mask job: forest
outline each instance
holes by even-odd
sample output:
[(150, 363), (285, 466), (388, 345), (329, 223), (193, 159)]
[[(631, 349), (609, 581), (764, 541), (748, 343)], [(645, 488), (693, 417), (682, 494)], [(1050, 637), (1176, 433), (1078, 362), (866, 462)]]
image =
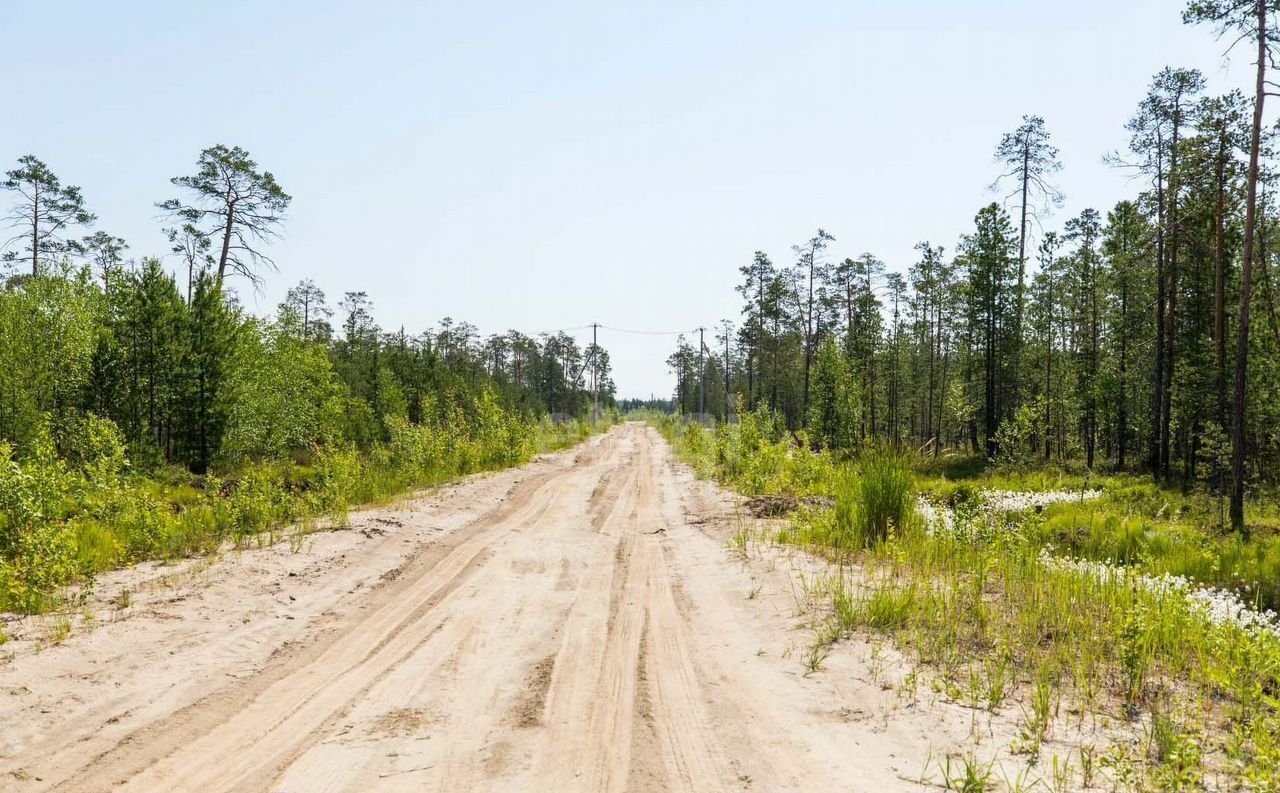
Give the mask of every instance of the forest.
[(1098, 153), (1137, 188), (1115, 205), (1054, 217), (1066, 201), (1057, 181), (1064, 166), (1045, 119), (1031, 114), (993, 142), (992, 198), (950, 250), (930, 240), (918, 242), (916, 260), (894, 269), (871, 253), (842, 257), (835, 235), (821, 228), (778, 263), (761, 250), (740, 267), (741, 318), (723, 321), (710, 338), (680, 339), (670, 359), (678, 415), (653, 419), (694, 470), (743, 494), (746, 508), (730, 547), (745, 564), (797, 549), (831, 562), (826, 575), (803, 585), (818, 604), (804, 664), (815, 675), (846, 641), (890, 641), (912, 671), (894, 684), (913, 691), (922, 672), (935, 695), (995, 718), (1013, 700), (1022, 723), (1006, 751), (1027, 765), (1013, 774), (979, 752), (939, 762), (917, 781), (946, 790), (1280, 790), (1280, 502), (1277, 497), (1280, 337), (1276, 125), (1265, 122), (1264, 105), (1274, 94), (1275, 3), (1191, 0), (1182, 21), (1211, 27), (1235, 57), (1251, 59), (1253, 89), (1212, 96), (1201, 71), (1170, 66), (1157, 71), (1127, 121), (1116, 151)]
[[(1244, 530), (1244, 496), (1275, 483), (1280, 457), (1280, 313), (1276, 126), (1260, 124), (1269, 37), (1262, 36), (1257, 97), (1238, 90), (1210, 96), (1200, 70), (1172, 67), (1160, 69), (1126, 121), (1115, 151), (1098, 154), (1138, 189), (1112, 207), (1086, 208), (1065, 219), (1054, 214), (1066, 201), (1054, 179), (1064, 167), (1045, 119), (1031, 114), (993, 143), (992, 202), (975, 210), (972, 228), (949, 248), (925, 238), (916, 245), (918, 259), (892, 267), (871, 253), (837, 255), (837, 246), (858, 246), (821, 228), (780, 260), (760, 250), (740, 267), (741, 318), (725, 321), (703, 342), (682, 337), (668, 362), (676, 378), (675, 398), (682, 413), (727, 414), (767, 407), (815, 445), (840, 451), (881, 442), (939, 453), (950, 448), (1002, 463), (1083, 463), (1089, 470), (1147, 472), (1163, 482), (1230, 493), (1232, 525)], [(1186, 19), (1215, 24), (1232, 39), (1257, 29), (1257, 21), (1232, 4), (1192, 3)]]
[(241, 148), (218, 145), (201, 151), (193, 174), (172, 179), (174, 197), (158, 202), (173, 249), (131, 260), (127, 242), (99, 228), (81, 187), (66, 184), (36, 155), (23, 155), (0, 183), (13, 233), (4, 256), (8, 274), (0, 291), (0, 609), (45, 609), (55, 588), (124, 562), (214, 547), (231, 536), (245, 542), (255, 534), (468, 471), (522, 462), (539, 449), (573, 441), (590, 428), (596, 387), (605, 410), (614, 404), (608, 352), (561, 333), (530, 336), (514, 331), (482, 337), (473, 325), (447, 318), (419, 333), (379, 327), (370, 295), (350, 290), (333, 306), (322, 289), (306, 278), (290, 289), (273, 316), (255, 318), (239, 301), (235, 287), (255, 288), (274, 267), (269, 243), (282, 233), (291, 196)]

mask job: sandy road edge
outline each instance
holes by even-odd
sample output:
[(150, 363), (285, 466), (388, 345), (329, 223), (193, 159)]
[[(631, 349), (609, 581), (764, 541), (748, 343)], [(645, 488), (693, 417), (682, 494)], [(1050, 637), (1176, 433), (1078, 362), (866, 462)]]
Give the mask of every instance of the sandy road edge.
[(457, 543), (466, 530), (502, 508), (518, 487), (573, 466), (584, 451), (601, 446), (606, 436), (598, 435), (573, 447), (540, 456), (522, 467), (474, 474), (452, 483), (411, 493), (388, 505), (351, 511), (347, 529), (313, 532), (297, 547), (286, 541), (167, 564), (150, 562), (104, 574), (69, 635), (57, 644), (47, 641), (62, 631), (60, 615), (28, 619), (32, 636), (0, 647), (0, 789), (39, 790), (63, 776), (60, 764), (93, 757), (146, 735), (146, 728), (202, 702), (212, 702), (241, 686), (262, 684), (257, 673), (274, 657), (299, 656), (316, 651), (343, 611), (393, 589), (409, 564), (425, 565)]

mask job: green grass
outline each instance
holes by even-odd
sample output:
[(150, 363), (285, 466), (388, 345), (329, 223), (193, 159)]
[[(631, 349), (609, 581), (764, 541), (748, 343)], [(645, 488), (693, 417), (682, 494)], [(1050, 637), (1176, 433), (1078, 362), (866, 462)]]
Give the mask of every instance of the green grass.
[(1174, 574), (1211, 587), (1233, 591), (1255, 607), (1280, 611), (1280, 502), (1273, 493), (1256, 494), (1246, 505), (1246, 518), (1251, 530), (1248, 539), (1223, 527), (1223, 499), (1203, 485), (1187, 489), (1178, 486), (1157, 484), (1148, 476), (1126, 473), (1097, 475), (1074, 463), (1063, 467), (1001, 468), (969, 455), (943, 455), (939, 460), (917, 459), (914, 463), (918, 489), (937, 501), (948, 503), (985, 489), (1019, 491), (1102, 490), (1102, 497), (1074, 503), (1058, 503), (1044, 509), (1043, 520), (1030, 525), (1038, 542), (1073, 556), (1126, 564), (1153, 575)]
[[(1168, 574), (1182, 576), (1207, 585), (1238, 592), (1243, 599), (1263, 608), (1280, 609), (1280, 534), (1255, 532), (1248, 540), (1235, 533), (1221, 531), (1205, 511), (1208, 495), (1164, 498), (1165, 493), (1152, 485), (1105, 488), (1102, 498), (1085, 502), (1051, 505), (1034, 528), (1039, 541), (1075, 555), (1098, 560), (1111, 560), (1134, 566), (1155, 575)], [(1255, 513), (1270, 512), (1255, 506)]]
[(110, 464), (69, 465), (47, 444), (19, 462), (6, 444), (0, 443), (0, 611), (35, 613), (68, 607), (68, 585), (80, 584), (78, 595), (86, 593), (96, 573), (147, 559), (172, 559), (210, 552), (229, 542), (240, 548), (270, 544), (287, 537), (299, 548), (302, 535), (323, 525), (342, 525), (353, 505), (382, 503), (412, 489), (433, 486), (469, 473), (520, 464), (540, 453), (573, 445), (601, 428), (582, 423), (524, 422), (508, 414), (484, 423), (451, 428), (394, 424), (389, 441), (366, 452), (343, 446), (313, 449), (304, 459), (245, 463), (215, 475), (196, 477), (178, 468), (162, 468), (143, 474), (129, 470), (121, 447), (108, 456)]
[[(992, 711), (1019, 702), (1023, 732), (1011, 749), (1036, 759), (1059, 721), (1098, 725), (1131, 723), (1141, 740), (1079, 751), (1079, 773), (1121, 790), (1280, 789), (1280, 639), (1273, 633), (1212, 624), (1180, 593), (1151, 590), (1122, 577), (1101, 577), (1044, 561), (1046, 550), (1131, 565), (1137, 572), (1181, 574), (1200, 582), (1251, 594), (1256, 602), (1273, 603), (1280, 572), (1274, 537), (1265, 530), (1276, 513), (1274, 504), (1251, 504), (1249, 515), (1256, 528), (1250, 540), (1219, 531), (1213, 494), (1167, 490), (1135, 476), (1096, 477), (1078, 469), (998, 471), (957, 459), (903, 461), (875, 451), (851, 462), (796, 448), (759, 430), (764, 420), (745, 416), (742, 425), (708, 430), (667, 422), (660, 427), (683, 458), (704, 474), (745, 492), (830, 496), (831, 506), (811, 504), (793, 512), (775, 538), (840, 562), (821, 590), (829, 596), (830, 619), (820, 630), (805, 667), (814, 672), (839, 637), (863, 631), (887, 636), (932, 673), (943, 696)], [(1058, 504), (958, 536), (931, 536), (909, 518), (913, 488), (935, 499), (973, 503), (982, 489), (1043, 490), (1102, 488), (1104, 495), (1094, 500)], [(944, 786), (980, 790), (982, 775), (954, 766), (944, 774)], [(1058, 764), (1044, 782), (1052, 788), (1066, 787), (1075, 771)], [(994, 520), (973, 509), (974, 521)]]

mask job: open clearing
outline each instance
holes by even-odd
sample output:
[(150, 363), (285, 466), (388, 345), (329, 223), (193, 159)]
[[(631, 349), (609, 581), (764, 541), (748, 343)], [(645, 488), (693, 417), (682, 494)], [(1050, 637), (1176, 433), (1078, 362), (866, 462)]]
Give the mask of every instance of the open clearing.
[(819, 675), (803, 675), (813, 632), (806, 624), (804, 585), (815, 569), (807, 557), (740, 558), (725, 542), (742, 525), (736, 498), (694, 478), (674, 461), (662, 437), (644, 424), (626, 424), (570, 450), (351, 517), (351, 530), (313, 534), (297, 549), (287, 543), (168, 566), (148, 565), (103, 576), (90, 607), (60, 644), (54, 617), (7, 627), (18, 638), (0, 649), (0, 789), (18, 791), (419, 791), (914, 790), (928, 763), (952, 751), (991, 756), (1007, 745), (1017, 719), (919, 699), (897, 683), (909, 669), (888, 648), (851, 641), (838, 644)]

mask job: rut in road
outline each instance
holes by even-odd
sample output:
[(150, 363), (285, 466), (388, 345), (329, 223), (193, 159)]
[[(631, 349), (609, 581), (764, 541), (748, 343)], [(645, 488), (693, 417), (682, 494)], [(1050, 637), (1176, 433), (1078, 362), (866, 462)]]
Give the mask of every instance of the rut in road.
[(151, 702), (159, 715), (90, 755), (74, 743), (48, 745), (48, 759), (24, 777), (30, 788), (69, 791), (263, 791), (478, 790), (583, 791), (847, 790), (896, 779), (882, 764), (869, 771), (853, 747), (807, 704), (814, 699), (799, 676), (758, 660), (765, 637), (741, 607), (740, 571), (717, 539), (690, 522), (668, 448), (652, 428), (629, 423), (578, 449), (574, 461), (533, 474), (516, 483), (499, 506), (427, 546), (369, 591), (349, 596), (304, 639), (281, 647), (251, 674), (238, 679), (209, 681), (210, 690), (192, 702)]

